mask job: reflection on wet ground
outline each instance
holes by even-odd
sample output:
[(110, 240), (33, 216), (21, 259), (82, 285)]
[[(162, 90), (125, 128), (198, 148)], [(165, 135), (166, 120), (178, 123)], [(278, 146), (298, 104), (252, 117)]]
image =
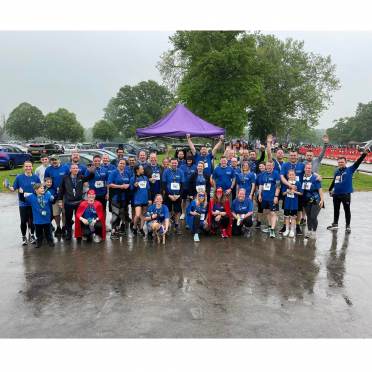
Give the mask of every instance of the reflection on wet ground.
[(225, 241), (215, 237), (204, 238), (201, 243), (194, 243), (186, 230), (183, 236), (171, 237), (163, 247), (139, 237), (126, 237), (122, 243), (109, 241), (100, 245), (92, 245), (59, 242), (54, 249), (46, 247), (38, 250), (31, 247), (22, 248), (19, 244), (18, 212), (13, 195), (0, 195), (0, 204), (3, 218), (2, 231), (0, 298), (0, 337), (371, 337), (372, 305), (371, 274), (372, 253), (370, 244), (372, 231), (366, 222), (372, 211), (372, 193), (358, 193), (353, 196), (352, 207), (353, 216), (352, 233), (349, 237), (341, 229), (337, 234), (326, 231), (325, 226), (330, 222), (332, 213), (330, 200), (327, 210), (321, 212), (319, 237), (315, 243), (301, 238), (293, 240), (280, 238), (272, 240), (256, 230), (251, 239), (235, 238)]

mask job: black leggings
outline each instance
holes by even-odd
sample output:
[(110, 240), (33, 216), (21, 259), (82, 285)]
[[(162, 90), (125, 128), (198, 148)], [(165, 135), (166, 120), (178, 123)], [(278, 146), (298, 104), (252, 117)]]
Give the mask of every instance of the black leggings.
[(84, 223), (80, 222), (82, 231), (82, 235), (85, 237), (89, 237), (93, 234), (96, 234), (102, 237), (102, 225), (101, 221), (97, 221), (94, 226), (94, 231), (92, 232), (89, 226), (90, 225), (85, 225)]
[(252, 227), (253, 223), (252, 215), (251, 215), (246, 218), (242, 220), (239, 226), (237, 226), (237, 221), (235, 218), (233, 221), (232, 230), (232, 234), (235, 235), (242, 235), (242, 230), (243, 226), (247, 227), (248, 228)]
[(334, 219), (333, 224), (338, 224), (339, 217), (340, 213), (340, 206), (342, 202), (345, 214), (346, 226), (350, 226), (351, 218), (350, 204), (351, 202), (351, 194), (341, 194), (339, 195), (333, 195), (334, 215)]
[(212, 222), (212, 228), (215, 229), (221, 228), (222, 229), (226, 229), (228, 226), (230, 221), (228, 216), (226, 215), (224, 216), (222, 216), (219, 222), (216, 221), (214, 216), (213, 215)]
[(192, 234), (200, 233), (204, 230), (203, 226), (204, 222), (203, 220), (201, 224), (200, 215), (195, 215), (193, 219)]
[(20, 218), (21, 222), (20, 226), (21, 230), (22, 236), (26, 236), (27, 228), (27, 226), (32, 235), (34, 234), (35, 228), (33, 222), (32, 207), (30, 206), (25, 206), (23, 207), (19, 207)]
[(95, 199), (101, 203), (103, 208), (104, 215), (106, 216), (106, 212), (107, 202), (106, 197), (104, 194), (103, 196), (99, 195), (98, 197), (97, 195)]
[(315, 204), (306, 204), (305, 206), (305, 210), (307, 218), (307, 222), (308, 230), (311, 231), (316, 231), (318, 226), (318, 220), (317, 218), (321, 208), (319, 206), (316, 202)]
[(45, 237), (48, 242), (53, 242), (53, 239), (51, 231), (51, 224), (35, 224), (36, 236), (38, 243), (41, 244), (43, 240), (43, 237)]

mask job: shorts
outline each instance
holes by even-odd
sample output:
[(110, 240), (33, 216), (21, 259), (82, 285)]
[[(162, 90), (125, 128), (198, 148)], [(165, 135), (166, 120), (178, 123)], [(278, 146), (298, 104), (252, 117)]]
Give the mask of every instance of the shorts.
[(148, 203), (141, 203), (139, 204), (135, 204), (132, 206), (137, 207), (147, 207), (148, 205)]
[(58, 201), (56, 202), (52, 205), (52, 211), (53, 217), (60, 216), (63, 210), (63, 208), (58, 205)]
[(277, 212), (279, 209), (278, 204), (274, 204), (274, 202), (273, 201), (263, 200), (262, 203), (262, 209), (265, 210), (269, 210), (273, 212)]
[(288, 217), (291, 216), (297, 216), (297, 212), (299, 211), (295, 210), (284, 209), (284, 216)]
[(173, 201), (167, 196), (165, 197), (164, 204), (168, 207), (169, 211), (169, 212), (180, 213), (182, 212), (182, 206), (181, 208), (182, 199), (181, 197), (176, 200), (177, 201)]
[(190, 194), (189, 190), (182, 190), (182, 192), (181, 196), (182, 200), (184, 200), (189, 199), (187, 198), (191, 195)]

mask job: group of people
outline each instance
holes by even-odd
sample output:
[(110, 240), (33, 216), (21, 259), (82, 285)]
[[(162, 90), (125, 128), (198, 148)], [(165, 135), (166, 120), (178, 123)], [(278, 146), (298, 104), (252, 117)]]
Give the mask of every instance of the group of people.
[[(82, 165), (78, 151), (72, 152), (70, 162), (61, 165), (58, 156), (42, 157), (40, 166), (33, 172), (33, 164), (29, 161), (24, 162), (24, 173), (17, 176), (10, 190), (18, 192), (22, 239), (22, 245), (34, 244), (39, 248), (45, 239), (50, 246), (54, 246), (53, 231), (55, 237), (70, 241), (73, 236), (79, 241), (84, 240), (100, 242), (106, 238), (106, 230), (110, 230), (110, 238), (114, 241), (126, 235), (129, 227), (134, 236), (140, 235), (163, 242), (171, 228), (177, 234), (181, 234), (180, 221), (185, 219), (185, 227), (191, 231), (195, 242), (200, 241), (200, 235), (218, 234), (223, 238), (239, 235), (250, 238), (253, 226), (275, 239), (279, 208), (284, 210), (284, 223), (279, 232), (285, 237), (292, 238), (296, 235), (303, 235), (301, 224), (307, 223), (305, 238), (316, 239), (319, 212), (324, 206), (324, 193), (322, 187), (322, 179), (318, 172), (321, 160), (328, 145), (328, 136), (323, 137), (323, 150), (317, 159), (309, 148), (304, 160), (300, 160), (297, 151), (289, 151), (288, 161), (284, 161), (284, 151), (279, 147), (274, 148), (272, 135), (267, 136), (266, 146), (260, 145), (258, 151), (241, 147), (239, 151), (233, 147), (227, 146), (219, 161), (215, 163), (216, 152), (224, 145), (223, 135), (210, 152), (204, 145), (197, 152), (190, 135), (186, 135), (188, 149), (178, 150), (173, 158), (165, 157), (160, 165), (156, 153), (139, 152), (136, 157), (125, 158), (123, 148), (117, 147), (117, 159), (110, 162), (109, 155), (95, 155), (91, 166)], [(330, 189), (334, 205), (334, 219), (328, 229), (337, 230), (341, 203), (344, 207), (346, 220), (346, 232), (351, 232), (350, 196), (353, 191), (352, 176), (369, 151), (367, 147), (353, 166), (347, 167), (345, 158), (340, 157)], [(111, 213), (110, 225), (106, 227), (106, 214)]]

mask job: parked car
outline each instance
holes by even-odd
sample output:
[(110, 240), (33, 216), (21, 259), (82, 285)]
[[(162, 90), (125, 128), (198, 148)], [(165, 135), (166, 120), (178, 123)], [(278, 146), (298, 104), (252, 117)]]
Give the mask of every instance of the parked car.
[(117, 158), (116, 154), (115, 154), (110, 151), (105, 151), (102, 149), (82, 149), (84, 150), (79, 150), (79, 154), (89, 154), (93, 156), (95, 155), (99, 155), (102, 157), (103, 154), (105, 154), (109, 155), (110, 161), (114, 160)]
[[(93, 155), (85, 153), (81, 153), (80, 156), (80, 162), (84, 164), (85, 165), (89, 165), (93, 163)], [(69, 154), (54, 154), (57, 155), (59, 157), (61, 164), (68, 163), (71, 161), (71, 155)]]
[(1, 167), (5, 167), (7, 169), (13, 169), (18, 166), (23, 165), (23, 163), (27, 160), (31, 160), (31, 155), (26, 152), (21, 150), (17, 145), (4, 144), (0, 144), (0, 165)]
[(41, 156), (49, 156), (53, 154), (60, 154), (64, 151), (63, 150), (59, 145), (51, 143), (47, 143), (49, 144), (30, 144), (28, 147), (28, 152), (32, 157), (32, 159), (40, 159)]

